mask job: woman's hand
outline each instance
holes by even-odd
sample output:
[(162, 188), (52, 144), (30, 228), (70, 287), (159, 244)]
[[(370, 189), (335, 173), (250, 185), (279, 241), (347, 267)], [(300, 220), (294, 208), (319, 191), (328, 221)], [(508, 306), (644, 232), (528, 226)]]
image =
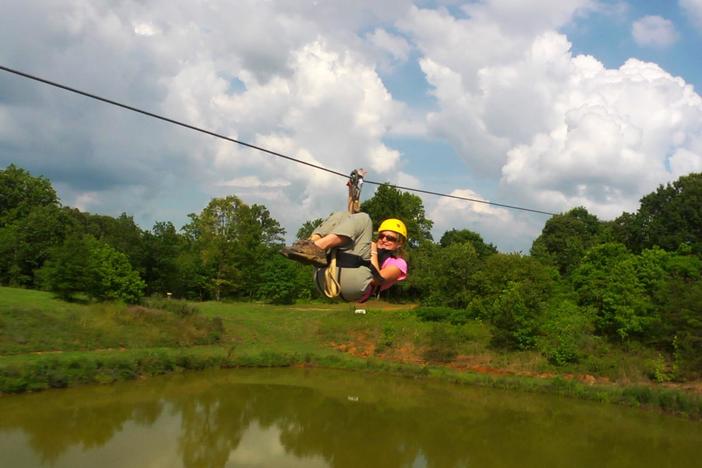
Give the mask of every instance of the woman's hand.
[(377, 243), (375, 242), (371, 242), (371, 246), (370, 259), (371, 263), (375, 268), (375, 269), (379, 271), (380, 267), (378, 259), (378, 254)]
[(370, 256), (371, 262), (376, 269), (380, 274), (382, 281), (378, 278), (373, 278), (372, 283), (377, 285), (379, 284), (381, 285), (387, 282), (393, 282), (397, 280), (402, 274), (401, 270), (397, 266), (391, 265), (381, 270), (379, 263), (378, 256), (378, 248), (376, 242), (371, 242), (371, 252)]

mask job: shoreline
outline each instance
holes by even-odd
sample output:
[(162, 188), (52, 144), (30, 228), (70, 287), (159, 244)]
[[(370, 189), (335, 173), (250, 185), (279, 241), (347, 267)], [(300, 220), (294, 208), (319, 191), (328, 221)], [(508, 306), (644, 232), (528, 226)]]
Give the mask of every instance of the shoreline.
[(624, 385), (615, 383), (586, 383), (567, 375), (543, 376), (497, 375), (466, 370), (458, 370), (442, 365), (422, 365), (401, 363), (375, 358), (361, 358), (341, 353), (308, 353), (304, 354), (272, 352), (250, 353), (237, 353), (214, 345), (200, 348), (173, 348), (104, 350), (93, 352), (61, 352), (0, 356), (0, 397), (23, 393), (94, 384), (107, 384), (175, 373), (215, 369), (300, 367), (305, 368), (324, 368), (372, 372), (382, 372), (403, 377), (437, 379), (463, 385), (471, 385), (515, 391), (551, 394), (584, 400), (642, 408), (697, 420), (702, 419), (702, 394), (658, 384), (645, 385), (639, 384)]

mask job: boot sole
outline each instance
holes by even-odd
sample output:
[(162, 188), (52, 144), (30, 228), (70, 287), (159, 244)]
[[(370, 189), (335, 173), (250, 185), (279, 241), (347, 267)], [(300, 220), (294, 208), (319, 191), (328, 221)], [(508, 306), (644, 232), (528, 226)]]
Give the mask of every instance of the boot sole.
[(311, 265), (319, 268), (323, 268), (327, 266), (326, 260), (322, 263), (319, 259), (310, 257), (295, 251), (284, 249), (279, 253), (285, 257), (303, 264)]

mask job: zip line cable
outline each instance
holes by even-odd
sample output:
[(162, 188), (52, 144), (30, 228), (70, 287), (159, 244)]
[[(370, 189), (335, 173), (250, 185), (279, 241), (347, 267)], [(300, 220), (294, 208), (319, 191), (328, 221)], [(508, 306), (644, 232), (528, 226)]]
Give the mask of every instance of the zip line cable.
[[(346, 178), (349, 178), (347, 174), (305, 161), (236, 139), (151, 112), (93, 94), (17, 70), (1, 65), (0, 70), (55, 87), (99, 101), (119, 107), (192, 130), (212, 136), (278, 157)], [(364, 179), (364, 183), (375, 185), (385, 185), (402, 190), (479, 203), (511, 209), (543, 214), (553, 216), (555, 213), (512, 205), (504, 204), (466, 197), (395, 185)]]
[(251, 144), (204, 129), (182, 122), (128, 105), (92, 94), (58, 83), (0, 65), (0, 69), (14, 74), (71, 92), (116, 106), (170, 123), (235, 143), (273, 155), (347, 178), (348, 175), (317, 165), (304, 161)]

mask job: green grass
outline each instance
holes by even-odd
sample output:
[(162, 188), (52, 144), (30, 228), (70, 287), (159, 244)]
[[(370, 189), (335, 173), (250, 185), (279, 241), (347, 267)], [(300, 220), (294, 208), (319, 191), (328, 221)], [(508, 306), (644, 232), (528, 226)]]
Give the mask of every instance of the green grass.
[[(275, 306), (252, 303), (226, 303), (208, 302), (195, 304), (146, 302), (145, 306), (129, 307), (123, 304), (83, 304), (63, 302), (44, 292), (0, 287), (0, 392), (24, 392), (89, 383), (105, 383), (164, 373), (211, 368), (289, 366), (310, 366), (373, 370), (413, 376), (431, 376), (467, 384), (559, 394), (594, 400), (648, 406), (702, 418), (702, 399), (697, 395), (641, 381), (633, 385), (600, 384), (589, 386), (563, 373), (615, 376), (618, 357), (623, 351), (609, 348), (597, 357), (598, 363), (586, 362), (563, 369), (555, 368), (536, 352), (502, 353), (489, 349), (490, 330), (478, 320), (456, 325), (419, 320), (411, 308), (389, 310), (382, 304), (367, 304), (367, 314), (355, 314), (353, 304), (309, 304), (290, 306)], [(619, 368), (629, 383), (645, 374), (641, 369), (651, 365), (649, 357), (633, 355), (619, 361)], [(509, 372), (488, 374), (470, 371), (475, 363)], [(552, 378), (537, 377), (540, 372), (555, 374)]]
[(220, 320), (195, 315), (183, 317), (169, 311), (111, 303), (85, 305), (74, 303), (66, 303), (52, 298), (50, 294), (42, 292), (7, 288), (0, 288), (0, 356), (19, 354), (64, 351), (89, 351), (105, 349), (204, 345), (218, 342), (223, 332)]

